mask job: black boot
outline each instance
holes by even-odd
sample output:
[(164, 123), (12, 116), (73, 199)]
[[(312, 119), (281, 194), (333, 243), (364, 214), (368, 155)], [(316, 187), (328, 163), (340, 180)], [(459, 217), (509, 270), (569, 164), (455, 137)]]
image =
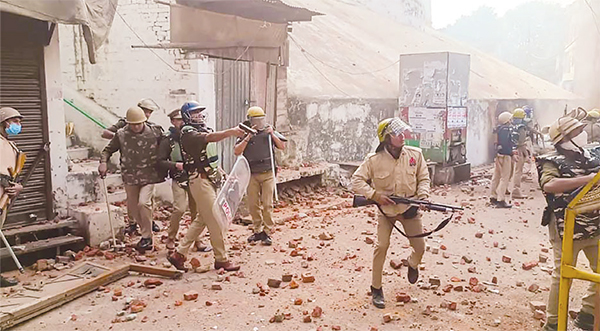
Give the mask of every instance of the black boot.
[(133, 235), (137, 232), (137, 227), (138, 227), (136, 223), (131, 223), (133, 224), (130, 224), (123, 229), (123, 232), (124, 234), (132, 236)]
[(272, 245), (272, 240), (270, 236), (267, 233), (263, 231), (261, 234), (262, 234), (262, 238), (261, 241), (263, 245), (270, 246)]
[(409, 281), (411, 284), (415, 284), (417, 282), (419, 275), (418, 269), (408, 266), (408, 272), (407, 277)]
[(141, 251), (150, 250), (153, 248), (153, 242), (152, 238), (143, 238), (138, 242), (137, 247), (137, 249)]
[(152, 231), (155, 232), (160, 232), (161, 230), (161, 229), (156, 222), (153, 221), (152, 224)]
[(490, 204), (494, 205), (494, 206), (498, 204), (498, 200), (495, 198), (490, 198)]
[(261, 233), (254, 233), (246, 240), (250, 243), (260, 241), (264, 238), (262, 236), (263, 232), (259, 232)]
[(372, 301), (375, 307), (382, 309), (385, 308), (385, 302), (384, 295), (382, 289), (382, 288), (377, 289), (372, 286), (371, 287)]
[(11, 279), (5, 278), (6, 277), (0, 275), (0, 286), (1, 288), (8, 287), (16, 286), (18, 283), (19, 282), (15, 279)]
[(583, 330), (588, 331), (592, 331), (594, 327), (594, 315), (587, 313), (582, 312), (580, 311), (577, 316), (574, 323), (577, 327)]
[(512, 208), (512, 205), (508, 203), (505, 201), (499, 201), (496, 205), (497, 208), (501, 208), (508, 209)]

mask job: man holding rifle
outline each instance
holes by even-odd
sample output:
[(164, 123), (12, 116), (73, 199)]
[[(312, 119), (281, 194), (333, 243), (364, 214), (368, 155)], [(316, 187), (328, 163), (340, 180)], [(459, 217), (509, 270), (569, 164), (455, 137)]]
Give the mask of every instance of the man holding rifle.
[(397, 204), (392, 200), (391, 196), (404, 197), (425, 200), (429, 199), (430, 180), (426, 162), (420, 149), (405, 145), (405, 132), (410, 131), (410, 126), (398, 118), (389, 118), (379, 123), (377, 133), (380, 143), (374, 154), (369, 154), (352, 177), (352, 186), (356, 193), (376, 202), (380, 208), (380, 213), (378, 219), (378, 242), (374, 252), (371, 290), (373, 303), (377, 308), (385, 308), (385, 302), (382, 287), (382, 275), (387, 251), (389, 247), (391, 232), (397, 220), (401, 223), (410, 242), (412, 248), (412, 252), (408, 259), (408, 280), (412, 285), (418, 281), (418, 268), (425, 250), (425, 241), (423, 237), (413, 237), (419, 235), (423, 232), (421, 217), (418, 208), (403, 204)]
[[(18, 157), (21, 152), (14, 143), (8, 140), (8, 136), (15, 136), (21, 132), (21, 121), (23, 117), (18, 111), (13, 108), (8, 107), (0, 108), (0, 202), (4, 200), (7, 206), (10, 199), (14, 198), (23, 188), (20, 184), (15, 182), (11, 173), (17, 168), (17, 163)], [(6, 287), (18, 285), (18, 280), (4, 278), (0, 274), (0, 287)], [(0, 215), (0, 228), (4, 225), (7, 211), (5, 205), (1, 205), (2, 215)], [(9, 199), (7, 200), (2, 198), (6, 195)]]

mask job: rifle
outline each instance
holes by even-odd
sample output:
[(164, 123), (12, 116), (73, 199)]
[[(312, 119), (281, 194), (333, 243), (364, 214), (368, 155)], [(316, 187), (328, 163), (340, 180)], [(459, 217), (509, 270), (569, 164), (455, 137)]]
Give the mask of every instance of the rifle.
[[(394, 196), (390, 196), (388, 197), (397, 204), (404, 204), (412, 206), (404, 215), (408, 212), (408, 213), (412, 215), (406, 218), (411, 218), (417, 216), (417, 206), (424, 206), (431, 210), (442, 212), (453, 212), (460, 210), (464, 210), (464, 208), (455, 206), (434, 203), (426, 201)], [(453, 217), (453, 213), (441, 222), (434, 230), (415, 235), (408, 235), (398, 228), (393, 221), (393, 227), (405, 237), (409, 239), (414, 238), (420, 238), (427, 237), (434, 233), (443, 229), (450, 221)], [(353, 200), (353, 207), (358, 207), (372, 205), (376, 205), (384, 216), (385, 214), (377, 202), (360, 195), (354, 195)]]
[[(426, 201), (415, 199), (406, 198), (394, 196), (390, 196), (388, 197), (397, 204), (404, 204), (414, 206), (424, 206), (428, 209), (441, 212), (454, 212), (458, 210), (464, 210), (464, 208), (455, 206), (434, 203)], [(366, 198), (366, 197), (359, 195), (354, 195), (353, 202), (353, 207), (359, 207), (371, 205), (379, 205), (374, 201)]]

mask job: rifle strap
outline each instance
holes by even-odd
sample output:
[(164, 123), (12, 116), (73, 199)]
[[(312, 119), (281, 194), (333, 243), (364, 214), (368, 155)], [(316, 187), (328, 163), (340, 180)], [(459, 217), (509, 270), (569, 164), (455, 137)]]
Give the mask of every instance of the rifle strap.
[(417, 235), (413, 235), (409, 236), (404, 232), (396, 225), (395, 218), (390, 217), (386, 215), (380, 207), (381, 206), (377, 205), (380, 211), (385, 217), (389, 219), (393, 219), (393, 223), (392, 224), (395, 229), (401, 234), (408, 239), (417, 238), (422, 238), (427, 237), (434, 233), (439, 231), (446, 227), (452, 219), (454, 215), (454, 213), (453, 213), (448, 217), (441, 222), (434, 230), (425, 232)]

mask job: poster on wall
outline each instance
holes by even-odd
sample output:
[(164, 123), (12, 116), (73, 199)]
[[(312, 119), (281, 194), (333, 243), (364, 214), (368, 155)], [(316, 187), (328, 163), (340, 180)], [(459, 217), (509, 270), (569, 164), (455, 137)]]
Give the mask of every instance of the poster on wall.
[(416, 107), (409, 107), (408, 118), (409, 124), (412, 128), (413, 132), (417, 133), (436, 132), (444, 132), (445, 130), (444, 115), (445, 109), (436, 109)]
[(454, 129), (465, 128), (467, 125), (467, 107), (458, 107), (454, 108), (448, 108), (447, 127), (449, 129)]

